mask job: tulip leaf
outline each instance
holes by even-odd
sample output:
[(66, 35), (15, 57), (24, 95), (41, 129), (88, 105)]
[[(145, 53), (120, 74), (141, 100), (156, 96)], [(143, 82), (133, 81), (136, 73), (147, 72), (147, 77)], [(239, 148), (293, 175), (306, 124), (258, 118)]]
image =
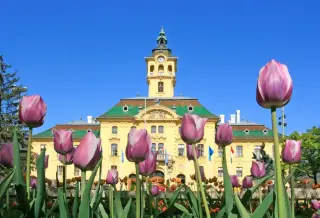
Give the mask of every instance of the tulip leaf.
[(189, 187), (187, 187), (187, 195), (188, 201), (189, 201), (191, 205), (190, 206), (191, 209), (193, 214), (196, 215), (197, 218), (199, 215), (198, 201), (196, 197)]
[(63, 188), (58, 188), (58, 196), (59, 212), (59, 217), (62, 218), (68, 218), (70, 217), (67, 204), (66, 198), (63, 192)]
[(100, 191), (101, 179), (102, 167), (99, 168), (98, 184), (97, 184), (95, 192), (90, 204), (90, 205), (92, 209), (98, 197)]
[(14, 131), (13, 138), (13, 160), (14, 166), (19, 166), (15, 168), (17, 169), (16, 170), (15, 175), (14, 182), (16, 185), (20, 185), (24, 187), (25, 185), (25, 184), (22, 171), (21, 164), (20, 147), (18, 140), (17, 131), (18, 131), (15, 127)]
[(84, 190), (80, 205), (79, 214), (79, 218), (90, 218), (91, 216), (90, 199), (90, 195), (91, 189), (93, 182), (98, 170), (101, 166), (102, 160), (102, 156), (92, 172), (87, 184)]
[(109, 218), (109, 217), (105, 210), (104, 206), (100, 203), (99, 206), (99, 210), (103, 218)]
[(116, 213), (118, 218), (119, 217), (120, 217), (123, 212), (123, 209), (120, 197), (120, 192), (116, 190), (116, 187), (115, 187), (111, 185), (110, 184), (110, 188), (114, 190), (113, 191), (115, 199), (114, 206), (113, 204)]
[(236, 205), (241, 218), (250, 218), (250, 216), (245, 208), (241, 202), (238, 196), (239, 195), (235, 195), (235, 203)]
[(226, 148), (224, 145), (223, 150), (223, 159), (222, 163), (223, 169), (224, 190), (224, 199), (225, 203), (226, 213), (228, 215), (230, 214), (233, 208), (233, 201), (234, 197), (233, 193), (233, 189), (228, 171), (226, 160)]
[(38, 158), (36, 160), (37, 178), (37, 193), (34, 210), (35, 216), (36, 218), (40, 217), (41, 212), (44, 203), (45, 193), (45, 170), (44, 166), (45, 156), (45, 151), (46, 150), (42, 149), (40, 154)]
[(173, 205), (179, 210), (185, 214), (187, 214), (187, 215), (192, 217), (193, 215), (189, 213), (189, 212), (183, 205), (176, 203)]
[(73, 203), (73, 207), (72, 214), (74, 218), (78, 217), (77, 216), (78, 209), (79, 205), (79, 182), (76, 182), (76, 187), (74, 199)]
[(58, 207), (59, 206), (58, 199), (56, 199), (53, 204), (50, 210), (49, 211), (48, 213), (47, 211), (46, 218), (47, 218), (51, 217), (53, 213)]
[(192, 218), (193, 215), (192, 215), (188, 213), (183, 213), (181, 217), (182, 218)]
[(270, 191), (264, 199), (263, 202), (259, 204), (259, 205), (255, 210), (252, 215), (252, 218), (260, 218), (262, 214), (265, 214), (267, 212), (271, 205), (274, 201), (275, 197), (274, 196), (274, 191)]
[(226, 207), (223, 207), (219, 212), (215, 218), (220, 218), (224, 217), (226, 211)]
[(256, 186), (250, 187), (252, 188), (247, 189), (245, 193), (241, 199), (242, 204), (247, 204), (247, 203), (252, 196), (255, 191), (267, 180), (274, 176), (275, 175), (270, 175), (266, 176), (256, 181), (258, 182), (254, 185)]
[(6, 192), (7, 189), (9, 188), (12, 181), (14, 177), (16, 168), (15, 166), (4, 179), (1, 183), (0, 186), (0, 199), (2, 199), (2, 198)]
[(130, 198), (125, 207), (120, 217), (121, 218), (127, 218), (128, 217), (128, 213), (129, 213), (132, 201), (132, 198)]
[(166, 210), (159, 214), (158, 215), (157, 217), (170, 217), (170, 216), (173, 212), (174, 208), (174, 204), (177, 198), (180, 193), (180, 191), (183, 186), (181, 185), (173, 194), (171, 198), (170, 198), (168, 203), (167, 210)]

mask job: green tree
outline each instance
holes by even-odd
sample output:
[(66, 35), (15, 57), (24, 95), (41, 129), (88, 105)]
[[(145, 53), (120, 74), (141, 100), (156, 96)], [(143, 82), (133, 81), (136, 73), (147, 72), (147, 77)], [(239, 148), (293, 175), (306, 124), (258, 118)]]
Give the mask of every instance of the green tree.
[[(19, 103), (21, 99), (27, 92), (27, 88), (20, 84), (19, 83), (19, 78), (16, 71), (12, 71), (10, 66), (4, 62), (3, 56), (0, 56), (0, 146), (4, 143), (12, 143), (12, 134), (14, 128), (18, 128), (18, 137), (21, 148), (25, 148), (27, 145), (27, 139), (28, 137), (27, 132), (23, 125), (19, 124), (18, 113), (18, 109)], [(0, 166), (0, 175), (5, 173), (6, 170)], [(21, 162), (25, 165), (25, 160)]]
[(298, 177), (307, 176), (313, 179), (316, 185), (317, 183), (318, 185), (317, 175), (320, 171), (320, 127), (315, 126), (310, 129), (309, 129), (304, 133), (293, 132), (288, 138), (295, 140), (301, 140), (302, 142), (302, 159), (300, 163), (299, 164), (295, 164), (296, 171), (295, 176)]

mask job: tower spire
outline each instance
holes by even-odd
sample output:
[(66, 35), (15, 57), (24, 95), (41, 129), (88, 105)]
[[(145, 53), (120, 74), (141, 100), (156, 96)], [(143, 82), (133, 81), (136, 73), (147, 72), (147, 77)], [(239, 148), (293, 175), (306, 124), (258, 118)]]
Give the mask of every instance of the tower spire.
[(165, 34), (164, 27), (162, 26), (157, 39), (157, 48), (160, 49), (167, 49), (167, 39)]

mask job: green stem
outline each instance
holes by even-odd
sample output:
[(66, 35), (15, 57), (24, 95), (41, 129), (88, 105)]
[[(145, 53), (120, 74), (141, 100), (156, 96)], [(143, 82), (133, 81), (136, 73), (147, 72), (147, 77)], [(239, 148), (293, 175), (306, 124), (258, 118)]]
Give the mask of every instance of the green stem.
[(139, 173), (139, 164), (137, 163), (135, 164), (136, 170), (136, 218), (141, 218), (140, 214), (141, 210), (140, 208), (141, 206), (141, 187)]
[(283, 204), (285, 202), (284, 197), (283, 183), (281, 166), (280, 159), (279, 142), (277, 126), (277, 121), (276, 108), (272, 108), (271, 110), (272, 118), (272, 126), (274, 141), (274, 149), (275, 169), (276, 173), (275, 175), (275, 179), (276, 187), (277, 197), (276, 201), (278, 209), (278, 218), (286, 218), (286, 214), (285, 207)]
[[(259, 192), (259, 196), (260, 204), (262, 203), (262, 199), (261, 188), (260, 187), (258, 188)], [(258, 181), (259, 183), (259, 178)]]
[(83, 195), (85, 189), (86, 183), (86, 171), (81, 171), (81, 200)]
[(10, 217), (10, 187), (8, 187), (6, 193), (6, 207), (7, 217)]
[(250, 213), (252, 214), (253, 213), (252, 208), (252, 202), (250, 197), (249, 201)]
[(196, 177), (198, 177), (200, 182), (198, 185), (199, 185), (205, 209), (206, 215), (207, 218), (210, 218), (210, 214), (209, 210), (208, 205), (205, 194), (202, 184), (202, 180), (201, 178), (199, 166), (197, 157), (196, 152), (196, 146), (194, 145), (192, 145), (194, 157), (195, 165)]
[(141, 217), (144, 217), (144, 214), (145, 202), (144, 187), (144, 178), (146, 177), (142, 176), (142, 182), (141, 191), (142, 189), (141, 194), (142, 205), (141, 208)]
[(110, 214), (111, 218), (114, 218), (114, 212), (113, 197), (113, 186), (111, 185), (109, 185), (109, 206)]
[[(295, 218), (295, 199), (294, 184), (294, 175), (292, 175), (290, 179), (291, 196), (291, 215), (292, 213), (291, 217), (294, 218)], [(293, 170), (293, 168), (291, 164), (289, 166), (289, 174), (291, 174)]]
[(32, 129), (30, 126), (29, 130), (28, 141), (27, 158), (27, 162), (26, 177), (26, 185), (27, 197), (29, 201), (30, 199), (30, 183), (31, 167), (31, 155), (32, 139)]
[(65, 165), (66, 159), (66, 155), (63, 155), (63, 192), (66, 193), (66, 163)]
[[(196, 173), (195, 173), (197, 193), (197, 199), (198, 205), (199, 217), (201, 218), (203, 217), (203, 213), (201, 203), (201, 195), (199, 186), (200, 182), (198, 176), (196, 176)], [(195, 170), (197, 168), (196, 163), (197, 162), (193, 161), (194, 162), (194, 166)]]

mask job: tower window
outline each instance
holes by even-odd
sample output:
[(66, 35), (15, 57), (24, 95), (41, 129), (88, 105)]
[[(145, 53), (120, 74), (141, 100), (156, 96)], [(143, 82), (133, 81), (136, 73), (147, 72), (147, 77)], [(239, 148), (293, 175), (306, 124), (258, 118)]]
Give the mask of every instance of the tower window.
[(172, 72), (172, 65), (169, 65), (168, 68), (168, 72)]
[(128, 106), (126, 105), (124, 106), (123, 107), (123, 111), (126, 112), (128, 111)]
[(158, 82), (158, 92), (163, 92), (164, 90), (164, 83), (162, 82)]
[(154, 65), (151, 65), (150, 68), (150, 72), (154, 72)]
[(193, 106), (189, 105), (191, 106), (188, 106), (188, 111), (191, 112), (193, 111)]
[(158, 67), (158, 71), (161, 72), (165, 71), (164, 70), (164, 66), (163, 65), (159, 65)]

